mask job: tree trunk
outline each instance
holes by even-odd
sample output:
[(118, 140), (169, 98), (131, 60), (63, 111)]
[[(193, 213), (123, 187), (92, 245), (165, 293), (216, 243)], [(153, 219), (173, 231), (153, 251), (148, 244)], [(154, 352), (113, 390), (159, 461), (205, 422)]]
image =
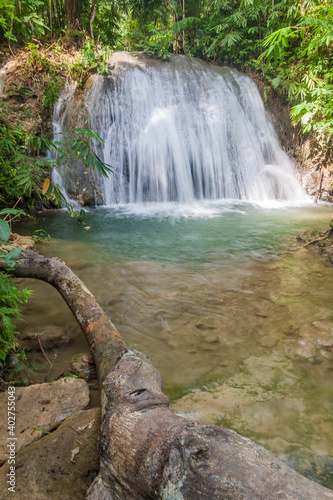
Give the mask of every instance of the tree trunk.
[(80, 23), (80, 19), (81, 19), (80, 15), (79, 0), (65, 0), (64, 2), (66, 18), (67, 23), (70, 27), (74, 28), (78, 28)]
[[(128, 349), (115, 328), (82, 282), (63, 262), (56, 258), (48, 259), (28, 250), (22, 252), (13, 272), (17, 277), (38, 278), (56, 287), (76, 317), (89, 343), (97, 368), (102, 389), (102, 421), (100, 442), (101, 470), (87, 493), (88, 500), (159, 499), (168, 500), (187, 499), (192, 500), (233, 499), (264, 500), (293, 499), (298, 500), (333, 499), (333, 492), (301, 476), (263, 448), (225, 428), (189, 420), (170, 413), (168, 398), (163, 394), (161, 376), (146, 356), (133, 349)], [(0, 261), (0, 269), (5, 270), (6, 264)]]

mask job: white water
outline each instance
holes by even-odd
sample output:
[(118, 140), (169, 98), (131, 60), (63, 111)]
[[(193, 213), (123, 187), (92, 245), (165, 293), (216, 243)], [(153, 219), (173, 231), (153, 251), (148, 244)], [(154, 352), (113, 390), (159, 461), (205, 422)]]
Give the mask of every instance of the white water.
[(236, 71), (218, 67), (180, 56), (173, 57), (170, 62), (157, 61), (153, 58), (123, 53), (115, 53), (110, 60), (112, 69), (108, 78), (97, 77), (87, 94), (86, 101), (91, 121), (91, 126), (105, 141), (103, 146), (96, 144), (96, 152), (115, 169), (108, 179), (96, 179), (106, 204), (156, 202), (163, 203), (174, 201), (187, 204), (199, 200), (238, 199), (264, 202), (270, 200), (304, 201), (307, 197), (294, 176), (292, 164), (280, 146), (272, 125), (267, 116), (258, 89), (252, 80)]

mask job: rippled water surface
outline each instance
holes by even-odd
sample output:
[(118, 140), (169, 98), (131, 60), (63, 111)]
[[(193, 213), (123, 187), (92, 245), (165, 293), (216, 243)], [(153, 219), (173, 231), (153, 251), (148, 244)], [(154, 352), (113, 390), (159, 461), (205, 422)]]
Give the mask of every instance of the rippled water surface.
[[(44, 229), (53, 237), (48, 244), (39, 244), (38, 249), (43, 254), (63, 258), (87, 285), (110, 316), (127, 343), (147, 353), (161, 373), (174, 410), (212, 422), (224, 424), (273, 451), (305, 474), (332, 487), (333, 411), (333, 268), (311, 250), (304, 250), (294, 237), (304, 228), (326, 229), (328, 221), (332, 219), (332, 208), (328, 206), (256, 206), (246, 203), (223, 202), (189, 206), (173, 205), (124, 206), (91, 210), (88, 215), (89, 231), (78, 226), (65, 212), (43, 213), (25, 225), (24, 231), (31, 235), (36, 229)], [(26, 308), (25, 318), (28, 323), (42, 325), (57, 324), (76, 334), (79, 330), (62, 300), (47, 284), (28, 281), (27, 285), (35, 289), (35, 295)], [(54, 365), (53, 376), (62, 373), (74, 352), (88, 350), (80, 335), (76, 336), (67, 350), (62, 350)]]

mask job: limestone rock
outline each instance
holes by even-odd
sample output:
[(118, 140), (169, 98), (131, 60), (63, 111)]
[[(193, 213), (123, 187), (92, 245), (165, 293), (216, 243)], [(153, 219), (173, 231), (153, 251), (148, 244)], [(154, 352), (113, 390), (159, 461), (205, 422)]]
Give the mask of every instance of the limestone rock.
[(321, 237), (323, 235), (320, 232), (312, 229), (307, 229), (302, 231), (298, 234), (296, 238), (299, 241), (305, 243), (307, 243)]
[[(57, 427), (61, 422), (74, 413), (87, 407), (90, 401), (88, 384), (82, 379), (65, 378), (55, 382), (44, 384), (38, 384), (27, 387), (15, 388), (15, 400), (16, 412), (15, 425), (16, 453), (24, 447), (37, 440), (44, 434), (42, 430), (49, 431)], [(7, 410), (8, 392), (0, 393), (0, 463), (4, 462), (8, 459), (7, 438), (11, 436), (8, 435), (8, 414)]]
[(9, 238), (8, 245), (2, 244), (4, 245), (0, 245), (0, 250), (10, 251), (20, 246), (21, 250), (33, 249), (35, 245), (35, 242), (32, 237), (28, 236), (22, 236), (15, 233), (12, 233)]
[(0, 470), (0, 481), (1, 499), (7, 499), (18, 498), (24, 500), (36, 499), (41, 500), (51, 499), (76, 500), (84, 499), (88, 488), (97, 474), (99, 469), (98, 438), (100, 430), (101, 411), (98, 407), (89, 410), (77, 412), (62, 423), (57, 430), (25, 448), (16, 455), (16, 467), (15, 476), (16, 484), (15, 493), (9, 492), (7, 482), (8, 464), (3, 465)]

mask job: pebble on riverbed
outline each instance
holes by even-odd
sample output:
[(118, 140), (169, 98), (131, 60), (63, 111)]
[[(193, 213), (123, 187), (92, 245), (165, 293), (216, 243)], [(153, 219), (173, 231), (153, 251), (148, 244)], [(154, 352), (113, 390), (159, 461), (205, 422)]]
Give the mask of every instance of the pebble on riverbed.
[(73, 356), (71, 360), (71, 372), (79, 377), (84, 379), (88, 381), (92, 379), (97, 378), (96, 368), (90, 356), (87, 354), (80, 353)]

